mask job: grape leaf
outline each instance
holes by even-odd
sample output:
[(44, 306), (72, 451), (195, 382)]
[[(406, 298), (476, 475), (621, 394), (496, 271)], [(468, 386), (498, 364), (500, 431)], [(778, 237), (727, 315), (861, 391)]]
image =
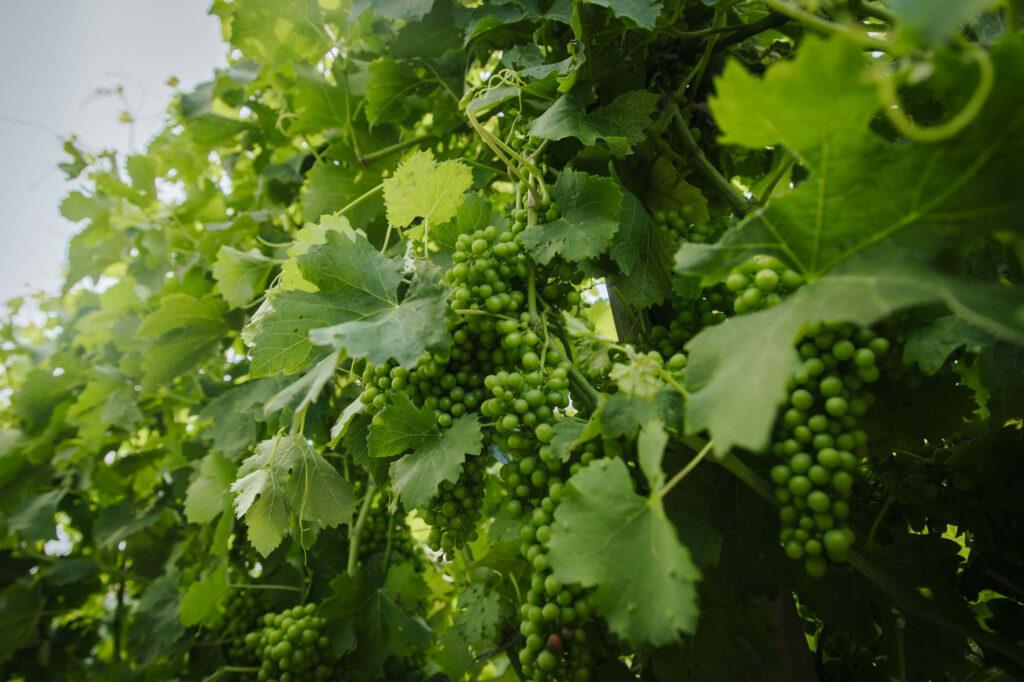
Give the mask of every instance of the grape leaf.
[(472, 173), (469, 167), (458, 161), (453, 160), (435, 163), (433, 153), (428, 150), (417, 152), (400, 164), (394, 175), (384, 181), (384, 199), (389, 223), (395, 227), (406, 227), (419, 217), (429, 224), (439, 224), (454, 218), (463, 201), (465, 193), (472, 184)]
[(94, 541), (98, 547), (107, 547), (115, 545), (150, 527), (160, 521), (163, 516), (163, 511), (160, 507), (145, 511), (138, 511), (132, 502), (125, 501), (101, 510), (93, 526)]
[(190, 523), (203, 524), (209, 523), (220, 513), (230, 509), (230, 488), (235, 479), (236, 467), (230, 460), (216, 453), (211, 453), (202, 460), (198, 473), (187, 489), (184, 506), (185, 515)]
[(600, 5), (608, 8), (617, 16), (629, 18), (642, 28), (653, 29), (662, 9), (662, 0), (587, 0), (591, 4)]
[(302, 524), (312, 523), (319, 527), (333, 527), (350, 519), (354, 510), (354, 497), (351, 486), (334, 469), (301, 435), (280, 435), (257, 444), (255, 453), (243, 462), (231, 490), (237, 495), (234, 506), (237, 518), (245, 517), (251, 543), (264, 557), (277, 547), (288, 532), (293, 516)]
[(936, 374), (951, 354), (958, 349), (965, 346), (972, 352), (978, 353), (982, 347), (990, 345), (994, 340), (992, 336), (978, 329), (955, 315), (947, 315), (932, 321), (929, 325), (913, 329), (908, 333), (903, 354), (905, 363), (916, 363), (923, 372), (928, 375)]
[(665, 482), (665, 475), (662, 469), (662, 459), (664, 455), (665, 448), (668, 443), (668, 435), (661, 420), (653, 420), (642, 425), (640, 429), (637, 441), (637, 458), (652, 490), (658, 490)]
[(331, 230), (340, 232), (351, 228), (350, 223), (346, 217), (340, 213), (321, 215), (317, 223), (308, 223), (297, 232), (293, 244), (287, 249), (288, 260), (282, 265), (281, 276), (281, 288), (287, 290), (298, 290), (310, 292), (318, 291), (317, 287), (304, 278), (299, 267), (298, 257), (308, 252), (311, 246), (326, 243), (326, 233)]
[(550, 446), (553, 453), (559, 457), (563, 462), (568, 462), (570, 458), (572, 448), (577, 444), (585, 429), (585, 423), (575, 419), (561, 419), (555, 424), (554, 431), (554, 435), (550, 442)]
[(342, 573), (331, 582), (333, 594), (323, 602), (321, 609), (327, 619), (333, 647), (336, 652), (344, 651), (357, 639), (360, 645), (346, 660), (367, 679), (379, 679), (384, 661), (391, 657), (406, 657), (430, 643), (432, 635), (430, 628), (414, 611), (416, 604), (426, 591), (426, 586), (410, 564), (393, 564), (384, 576), (377, 566), (362, 569), (354, 578)]
[(268, 277), (274, 266), (273, 261), (254, 248), (247, 251), (242, 251), (223, 245), (218, 252), (217, 259), (213, 266), (213, 276), (225, 301), (233, 308), (246, 307), (263, 294)]
[(202, 438), (209, 442), (212, 450), (235, 461), (253, 445), (257, 437), (257, 423), (265, 421), (265, 415), (262, 408), (263, 404), (285, 385), (285, 381), (278, 377), (250, 381), (230, 388), (220, 395), (209, 401), (199, 414), (199, 419), (210, 424), (202, 433)]
[(275, 394), (264, 406), (264, 413), (268, 415), (289, 407), (294, 413), (303, 409), (317, 400), (324, 387), (335, 375), (341, 351), (336, 351), (323, 359), (301, 377)]
[(66, 493), (66, 489), (60, 488), (56, 489), (27, 498), (7, 519), (7, 525), (10, 530), (19, 533), (24, 541), (28, 542), (43, 541), (55, 538), (56, 534), (56, 523), (55, 516), (58, 506)]
[(363, 234), (342, 226), (324, 231), (324, 244), (312, 244), (305, 253), (298, 256), (299, 269), (304, 279), (317, 288), (318, 292), (273, 290), (243, 331), (243, 337), (252, 350), (251, 376), (264, 376), (277, 373), (290, 374), (301, 370), (328, 355), (328, 351), (316, 347), (309, 339), (310, 330), (330, 326), (346, 321), (366, 318), (397, 306), (397, 288), (402, 279), (398, 264), (376, 251)]
[[(850, 261), (820, 279), (805, 285), (775, 308), (731, 318), (719, 326), (708, 327), (686, 345), (690, 354), (685, 383), (691, 394), (686, 406), (686, 432), (693, 434), (708, 429), (715, 443), (715, 453), (724, 454), (733, 446), (762, 452), (768, 444), (778, 405), (785, 399), (785, 384), (802, 363), (794, 347), (803, 326), (818, 321), (846, 321), (868, 326), (902, 309), (940, 302), (979, 329), (1019, 344), (1024, 344), (1023, 298), (1017, 290), (960, 282), (914, 264), (909, 254), (877, 248), (870, 255)], [(735, 419), (736, 405), (743, 405), (743, 419)], [(1008, 326), (1005, 321), (1018, 320), (1017, 327)]]
[(222, 618), (220, 608), (228, 593), (228, 567), (227, 563), (222, 563), (219, 567), (193, 583), (189, 586), (179, 605), (179, 617), (182, 624), (187, 627), (199, 625), (209, 627), (214, 625)]
[(125, 431), (129, 431), (144, 420), (144, 415), (138, 406), (137, 397), (132, 384), (125, 376), (115, 369), (101, 365), (93, 367), (90, 379), (76, 400), (69, 408), (66, 417), (68, 422), (78, 426), (80, 439), (88, 446), (98, 448), (104, 441), (109, 427), (113, 426)]
[[(306, 221), (318, 221), (323, 215), (333, 213), (347, 207), (356, 199), (372, 189), (380, 182), (380, 172), (353, 164), (341, 164), (325, 155), (314, 163), (313, 168), (308, 172), (302, 191), (301, 199), (302, 215)], [(370, 226), (383, 215), (383, 203), (379, 196), (372, 196), (345, 212), (348, 218), (356, 226)]]
[(187, 294), (180, 293), (164, 296), (160, 301), (160, 307), (144, 319), (137, 332), (141, 337), (154, 337), (144, 352), (142, 387), (145, 392), (152, 392), (165, 385), (170, 385), (174, 379), (188, 372), (219, 347), (219, 342), (228, 329), (225, 319), (228, 307), (217, 297), (196, 298)]
[(483, 442), (481, 426), (474, 415), (464, 415), (453, 422), (451, 427), (416, 446), (414, 452), (403, 457), (392, 463), (390, 467), (390, 477), (397, 492), (406, 508), (417, 508), (425, 506), (436, 493), (439, 485), (444, 481), (454, 482), (458, 480), (466, 455), (479, 455)]
[(614, 237), (609, 253), (625, 276), (613, 278), (612, 285), (619, 296), (627, 303), (639, 309), (661, 304), (670, 291), (671, 285), (672, 262), (669, 253), (669, 242), (665, 235), (651, 222), (650, 217), (638, 199), (630, 192), (624, 190), (622, 208), (619, 220), (620, 226)]
[(392, 59), (382, 57), (371, 62), (368, 68), (368, 75), (366, 87), (366, 117), (371, 125), (386, 123), (400, 123), (411, 114), (407, 98), (421, 85), (422, 81), (413, 69)]
[(897, 18), (896, 22), (900, 39), (912, 45), (929, 44), (938, 44), (953, 37), (960, 28), (977, 18), (984, 10), (992, 8), (996, 4), (995, 0), (893, 0), (889, 3)]
[(863, 74), (868, 64), (862, 50), (849, 42), (811, 39), (803, 44), (795, 60), (775, 63), (760, 80), (732, 61), (717, 83), (717, 95), (710, 104), (724, 135), (723, 142), (756, 147), (783, 144), (810, 173), (798, 187), (749, 215), (713, 245), (684, 244), (677, 256), (678, 270), (704, 275), (706, 283), (720, 278), (730, 266), (753, 254), (771, 252), (785, 259), (807, 276), (819, 274), (860, 252), (888, 239), (912, 240), (918, 249), (938, 248), (953, 228), (974, 238), (1024, 211), (1024, 196), (1014, 190), (1013, 175), (1024, 150), (1024, 47), (1020, 40), (1006, 40), (992, 48), (996, 85), (974, 122), (952, 140), (933, 144), (895, 144), (880, 138), (868, 126), (878, 107), (876, 92)]
[(578, 96), (570, 94), (564, 95), (557, 100), (539, 117), (530, 124), (529, 131), (531, 136), (555, 141), (574, 136), (588, 147), (601, 140), (607, 144), (613, 155), (624, 156), (630, 153), (632, 146), (644, 140), (644, 132), (651, 122), (651, 117), (658, 99), (658, 95), (638, 89), (621, 95), (607, 105), (589, 114), (585, 110), (585, 104)]
[(26, 577), (11, 583), (0, 592), (0, 618), (4, 624), (4, 637), (0, 639), (0, 662), (6, 662), (19, 649), (32, 643), (36, 638), (37, 627), (42, 614), (44, 603), (42, 598)]
[(596, 257), (601, 254), (610, 243), (619, 225), (619, 220), (623, 199), (622, 192), (614, 180), (568, 169), (560, 174), (553, 189), (553, 198), (561, 208), (561, 218), (545, 224), (532, 226), (520, 234), (523, 243), (535, 259), (545, 265), (555, 256), (559, 255), (566, 260), (574, 262)]
[(330, 327), (310, 329), (309, 337), (314, 344), (325, 345), (344, 350), (347, 356), (353, 358), (367, 358), (375, 364), (382, 364), (391, 359), (408, 368), (413, 367), (426, 351), (444, 354), (450, 349), (451, 338), (444, 323), (450, 290), (441, 280), (440, 270), (428, 262), (420, 262), (417, 268), (415, 279), (402, 302), (367, 317), (348, 321)]
[(323, 29), (324, 19), (317, 0), (235, 0), (231, 3), (214, 3), (214, 12), (219, 6), (230, 19), (225, 18), (224, 25), (231, 43), (252, 59), (265, 64), (279, 65), (285, 63), (299, 61), (313, 61), (321, 56), (330, 45), (330, 37)]
[(481, 583), (472, 583), (458, 595), (458, 610), (455, 614), (453, 625), (464, 641), (478, 653), (493, 644), (499, 636), (502, 620), (506, 613), (500, 593)]
[(368, 440), (369, 453), (371, 457), (389, 457), (400, 454), (424, 442), (436, 433), (436, 418), (429, 408), (416, 408), (405, 393), (398, 393), (392, 402), (379, 413), (379, 425), (375, 425), (371, 428)]
[(166, 653), (173, 643), (181, 637), (184, 631), (178, 616), (179, 606), (178, 578), (176, 570), (171, 570), (153, 581), (145, 588), (140, 599), (134, 604), (133, 617), (128, 630), (128, 644), (132, 649), (134, 658), (144, 664), (151, 662), (160, 655)]
[(414, 21), (420, 19), (431, 10), (434, 0), (354, 0), (350, 12), (350, 17), (354, 19), (368, 9), (378, 16), (393, 19), (398, 19), (406, 21)]
[(335, 128), (344, 125), (347, 120), (345, 110), (346, 103), (344, 90), (329, 82), (315, 69), (307, 64), (298, 64), (296, 68), (296, 85), (294, 102), (295, 118), (290, 125), (290, 132), (310, 134), (319, 132), (328, 128)]
[[(584, 467), (569, 480), (565, 496), (556, 510), (549, 547), (549, 557), (555, 577), (564, 584), (575, 583), (595, 588), (596, 605), (612, 632), (626, 640), (640, 644), (663, 645), (678, 641), (680, 633), (694, 633), (699, 613), (695, 583), (702, 578), (686, 547), (680, 544), (672, 523), (667, 517), (659, 497), (644, 498), (634, 493), (628, 469), (620, 459), (602, 459)], [(630, 558), (629, 562), (607, 561), (607, 554), (611, 546), (622, 555)]]

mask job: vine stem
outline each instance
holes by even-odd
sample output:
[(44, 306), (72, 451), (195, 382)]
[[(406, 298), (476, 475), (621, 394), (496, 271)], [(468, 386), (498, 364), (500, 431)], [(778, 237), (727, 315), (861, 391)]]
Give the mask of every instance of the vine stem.
[(738, 216), (742, 218), (750, 212), (751, 208), (749, 202), (736, 191), (731, 184), (710, 162), (694, 138), (677, 105), (671, 101), (668, 109), (681, 136), (684, 146), (691, 155), (697, 164), (698, 169), (723, 197)]
[(583, 404), (581, 407), (584, 407), (588, 413), (592, 413), (596, 410), (599, 403), (599, 395), (597, 391), (574, 365), (569, 371), (569, 378), (570, 382), (577, 390), (578, 396)]
[(258, 584), (236, 583), (229, 583), (228, 587), (232, 589), (244, 589), (267, 590), (293, 591), (298, 592), (302, 592), (303, 588), (294, 586), (277, 584)]
[(665, 496), (668, 493), (692, 471), (701, 463), (713, 446), (713, 441), (709, 440), (701, 450), (678, 472), (660, 489), (654, 495), (660, 498)]
[(379, 192), (383, 190), (384, 185), (383, 181), (355, 199), (339, 211), (343, 214), (354, 208)]
[(835, 23), (806, 10), (791, 4), (786, 0), (764, 0), (765, 4), (776, 11), (822, 32), (842, 36), (866, 48), (889, 53), (893, 52), (893, 45), (888, 41), (880, 40), (872, 37), (866, 33), (853, 27)]
[(991, 93), (994, 82), (994, 65), (986, 50), (974, 44), (968, 44), (966, 48), (978, 67), (978, 83), (971, 97), (957, 114), (945, 121), (934, 126), (922, 127), (916, 124), (907, 114), (900, 100), (894, 75), (887, 71), (880, 71), (876, 81), (879, 97), (883, 105), (883, 110), (891, 123), (903, 136), (916, 142), (933, 143), (949, 139), (963, 130), (977, 117)]
[(347, 566), (347, 573), (350, 577), (354, 575), (356, 568), (360, 536), (364, 526), (365, 522), (373, 496), (376, 491), (376, 485), (371, 479), (367, 486), (367, 491), (359, 512), (355, 523), (350, 534), (350, 542)]
[[(901, 611), (924, 618), (943, 628), (988, 647), (1006, 656), (1019, 665), (1024, 666), (1024, 650), (999, 637), (960, 623), (942, 613), (918, 594), (897, 582), (876, 565), (852, 548), (847, 556), (847, 563), (892, 600)], [(735, 456), (730, 453), (717, 459), (721, 465), (746, 485), (777, 508), (778, 504), (768, 483)], [(683, 441), (691, 448), (698, 444), (707, 445), (703, 438), (687, 437)]]
[(367, 166), (380, 159), (390, 155), (418, 145), (428, 140), (439, 137), (436, 134), (426, 133), (414, 137), (407, 140), (390, 145), (358, 157), (359, 162), (363, 165)]

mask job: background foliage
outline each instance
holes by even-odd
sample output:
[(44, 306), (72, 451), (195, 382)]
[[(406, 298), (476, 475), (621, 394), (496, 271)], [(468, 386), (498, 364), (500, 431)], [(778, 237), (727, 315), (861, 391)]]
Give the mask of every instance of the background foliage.
[(0, 669), (9, 679), (133, 679), (1014, 680), (1024, 675), (1024, 434), (1024, 297), (1021, 293), (1024, 131), (1024, 49), (1018, 0), (949, 3), (767, 0), (500, 1), (213, 0), (229, 50), (229, 66), (177, 97), (146, 153), (124, 157), (67, 142), (65, 217), (78, 223), (60, 295), (9, 301), (2, 336), (0, 463)]

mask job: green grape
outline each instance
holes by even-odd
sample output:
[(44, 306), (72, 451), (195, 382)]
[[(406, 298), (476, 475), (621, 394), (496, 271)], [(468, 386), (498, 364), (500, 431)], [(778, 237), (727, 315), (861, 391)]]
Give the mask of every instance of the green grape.
[[(233, 665), (255, 665), (259, 658), (254, 647), (248, 645), (246, 639), (249, 634), (256, 631), (261, 627), (263, 615), (266, 609), (259, 595), (259, 590), (250, 590), (242, 588), (230, 590), (224, 605), (224, 622), (221, 637), (225, 642), (225, 659)], [(236, 582), (243, 579), (239, 577), (235, 577)]]
[(469, 456), (464, 463), (460, 477), (455, 483), (448, 481), (442, 482), (437, 495), (431, 500), (424, 515), (424, 519), (431, 527), (427, 544), (434, 550), (449, 555), (478, 538), (476, 526), (481, 516), (484, 492), (484, 478), (486, 470), (486, 459), (483, 455)]
[[(775, 487), (775, 497), (784, 507), (780, 515), (780, 540), (787, 555), (796, 560), (803, 560), (808, 576), (819, 577), (825, 573), (828, 559), (839, 562), (845, 559), (853, 542), (853, 532), (848, 526), (850, 498), (855, 484), (854, 476), (866, 454), (866, 434), (859, 426), (859, 421), (874, 401), (874, 395), (868, 390), (865, 375), (872, 377), (878, 372), (876, 350), (889, 350), (888, 341), (883, 343), (869, 330), (857, 330), (849, 324), (815, 324), (806, 330), (798, 348), (804, 360), (801, 370), (792, 379), (788, 403), (791, 407), (783, 412), (779, 420), (771, 453), (781, 461), (770, 468), (770, 477)], [(749, 291), (749, 286), (767, 287), (775, 279), (749, 262), (729, 276), (733, 287)], [(762, 261), (756, 264), (777, 273), (778, 262)], [(749, 280), (751, 275), (761, 282), (740, 281), (742, 276)]]
[(329, 638), (324, 627), (326, 623), (325, 619), (318, 616), (315, 603), (297, 606), (277, 614), (265, 614), (263, 618), (263, 630), (248, 635), (247, 640), (260, 657), (258, 680), (326, 680), (338, 677), (337, 661), (332, 651)]
[(725, 285), (735, 296), (733, 307), (736, 314), (743, 314), (775, 306), (785, 297), (804, 284), (803, 276), (787, 267), (785, 263), (776, 257), (768, 255), (755, 255), (733, 268), (725, 280)]

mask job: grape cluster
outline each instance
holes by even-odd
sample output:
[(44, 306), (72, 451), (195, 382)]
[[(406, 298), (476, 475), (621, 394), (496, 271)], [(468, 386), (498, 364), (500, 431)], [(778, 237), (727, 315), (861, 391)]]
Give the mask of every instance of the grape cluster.
[(252, 647), (247, 645), (246, 639), (249, 634), (259, 629), (266, 609), (257, 596), (256, 591), (244, 589), (230, 590), (224, 606), (225, 619), (220, 638), (225, 642), (224, 656), (226, 660), (237, 665), (255, 665), (258, 661), (258, 657)]
[(771, 469), (770, 476), (775, 485), (775, 497), (782, 505), (780, 538), (788, 555), (795, 560), (803, 559), (807, 574), (818, 578), (826, 571), (826, 556), (841, 562), (853, 543), (854, 535), (848, 524), (850, 494), (861, 459), (866, 455), (867, 434), (860, 426), (860, 421), (875, 399), (867, 387), (879, 379), (878, 357), (889, 351), (889, 341), (867, 329), (856, 329), (850, 324), (817, 324), (806, 330), (799, 345), (803, 365), (790, 382), (788, 408), (781, 417), (771, 451), (778, 461)]
[(418, 555), (414, 541), (406, 521), (406, 512), (400, 507), (392, 513), (387, 503), (387, 495), (379, 492), (373, 501), (366, 517), (360, 538), (359, 554), (363, 557), (368, 557), (389, 552), (394, 561), (411, 560), (418, 568), (421, 564), (416, 560)]
[(675, 316), (667, 326), (661, 325), (654, 326), (650, 332), (649, 339), (652, 346), (667, 358), (683, 351), (685, 344), (705, 328), (721, 323), (728, 317), (727, 311), (733, 306), (733, 295), (721, 285), (705, 289), (698, 297), (688, 300), (676, 300), (673, 305)]
[(332, 653), (329, 638), (324, 630), (325, 619), (316, 615), (316, 604), (298, 605), (280, 613), (264, 615), (264, 626), (261, 631), (248, 633), (245, 643), (254, 650), (261, 659), (258, 681), (305, 682), (309, 680), (325, 680), (338, 676), (334, 668), (336, 660)]
[(674, 236), (679, 240), (694, 243), (711, 243), (716, 241), (721, 231), (720, 226), (713, 222), (694, 223), (696, 205), (691, 203), (683, 206), (679, 210), (663, 211), (655, 211), (652, 215), (652, 219), (655, 224)]
[(739, 314), (770, 308), (780, 303), (784, 297), (802, 285), (805, 281), (799, 273), (787, 267), (783, 261), (771, 255), (755, 255), (733, 268), (725, 281), (726, 286), (735, 296), (733, 303), (734, 311)]
[(588, 630), (593, 611), (590, 594), (576, 585), (561, 585), (552, 574), (546, 555), (555, 510), (564, 493), (564, 480), (602, 454), (598, 442), (590, 440), (574, 453), (571, 463), (566, 465), (547, 443), (539, 447), (537, 455), (511, 461), (502, 471), (502, 476), (520, 498), (509, 501), (510, 511), (522, 513), (522, 500), (529, 502), (532, 509), (520, 529), (520, 552), (532, 567), (530, 588), (520, 609), (520, 632), (525, 638), (525, 645), (518, 655), (525, 674), (532, 680), (590, 680), (595, 657), (592, 634)]
[(481, 455), (469, 456), (463, 465), (461, 475), (455, 483), (445, 481), (441, 483), (438, 494), (433, 498), (422, 518), (432, 527), (426, 543), (435, 551), (443, 551), (446, 555), (463, 547), (465, 543), (475, 541), (478, 537), (476, 526), (481, 516), (484, 494), (484, 484), (487, 458)]

